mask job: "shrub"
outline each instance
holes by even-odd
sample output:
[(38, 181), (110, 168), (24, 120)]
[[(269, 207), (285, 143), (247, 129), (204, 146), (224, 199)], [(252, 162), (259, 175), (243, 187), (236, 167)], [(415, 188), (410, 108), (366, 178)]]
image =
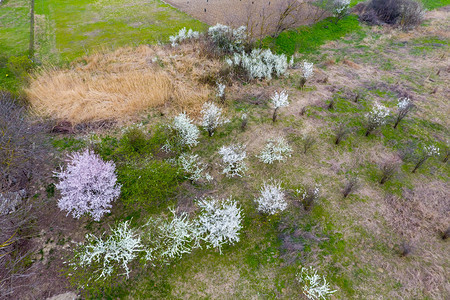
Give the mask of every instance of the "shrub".
[(400, 257), (405, 257), (411, 254), (413, 250), (413, 248), (411, 244), (405, 241), (403, 241), (399, 246), (399, 253)]
[(313, 137), (309, 135), (307, 135), (302, 138), (303, 144), (303, 153), (305, 154), (313, 147), (316, 142), (316, 139)]
[(341, 123), (334, 129), (335, 133), (335, 137), (334, 140), (335, 145), (338, 145), (345, 137), (349, 132), (350, 134), (350, 130), (347, 126), (347, 124)]
[(211, 102), (208, 102), (203, 105), (203, 108), (201, 112), (202, 114), (202, 124), (203, 128), (207, 130), (210, 137), (213, 135), (217, 127), (226, 123), (230, 121), (222, 116), (222, 109)]
[(379, 166), (381, 173), (380, 179), (379, 183), (382, 185), (389, 180), (394, 176), (398, 168), (398, 165), (394, 162), (385, 162)]
[(409, 29), (417, 26), (422, 22), (424, 18), (425, 10), (420, 2), (413, 0), (371, 0), (368, 5), (368, 8), (373, 10), (379, 19), (385, 23), (390, 24), (397, 25), (405, 29)]
[(119, 223), (115, 228), (111, 228), (111, 233), (106, 239), (96, 237), (95, 235), (89, 234), (86, 237), (86, 242), (76, 251), (71, 263), (74, 270), (86, 268), (85, 272), (90, 272), (89, 277), (90, 280), (99, 273), (100, 274), (97, 279), (109, 277), (113, 275), (118, 275), (119, 270), (123, 270), (124, 274), (128, 279), (130, 272), (129, 264), (140, 256), (147, 253), (145, 248), (137, 231), (129, 227), (129, 221)]
[(226, 86), (225, 85), (221, 83), (217, 83), (217, 91), (216, 96), (221, 99), (222, 104), (225, 103), (225, 90)]
[(228, 26), (220, 24), (216, 24), (208, 29), (208, 36), (211, 40), (216, 48), (220, 51), (226, 53), (230, 53), (243, 51), (245, 46), (246, 34), (246, 27), (242, 26), (236, 29), (234, 29)]
[(163, 148), (166, 151), (180, 151), (185, 148), (189, 148), (198, 144), (198, 139), (200, 134), (199, 130), (196, 125), (194, 125), (192, 120), (183, 112), (174, 118), (171, 124), (168, 126), (169, 132), (168, 134), (169, 138)]
[(203, 239), (207, 242), (207, 247), (218, 248), (221, 254), (221, 249), (224, 244), (233, 244), (239, 241), (239, 232), (242, 227), (242, 214), (241, 209), (237, 206), (237, 202), (230, 198), (223, 200), (219, 200), (216, 198), (212, 197), (207, 199), (201, 199), (198, 201), (198, 205), (201, 209), (201, 211), (197, 222), (200, 234), (203, 235)]
[(179, 156), (178, 162), (183, 171), (187, 174), (186, 178), (192, 181), (199, 181), (203, 179), (210, 181), (213, 179), (210, 174), (206, 172), (206, 165), (200, 161), (200, 159), (198, 155), (187, 154), (183, 154)]
[(403, 120), (406, 116), (415, 106), (409, 98), (401, 98), (398, 100), (397, 109), (398, 107), (397, 115), (395, 120), (394, 129), (397, 128), (397, 127), (401, 120)]
[(270, 49), (253, 49), (250, 54), (243, 52), (239, 53), (235, 53), (233, 57), (226, 59), (227, 64), (235, 69), (239, 73), (245, 74), (245, 76), (248, 80), (261, 79), (271, 80), (273, 76), (279, 77), (286, 74), (289, 66), (286, 55), (282, 54), (278, 55), (272, 53)]
[(320, 195), (320, 185), (315, 185), (314, 188), (308, 186), (304, 188), (300, 189), (298, 189), (294, 192), (300, 197), (305, 210), (310, 210), (316, 201), (319, 199)]
[(245, 131), (247, 127), (248, 123), (248, 115), (245, 113), (243, 113), (241, 117), (241, 127), (240, 125), (241, 131)]
[(178, 258), (187, 253), (191, 253), (192, 249), (199, 246), (199, 232), (196, 223), (189, 220), (188, 214), (184, 212), (178, 215), (176, 213), (173, 209), (171, 209), (172, 217), (168, 219), (160, 217), (158, 218), (150, 218), (146, 225), (144, 227), (143, 241), (150, 251), (152, 260), (156, 260), (167, 261)]
[(274, 109), (272, 120), (274, 123), (277, 119), (278, 108), (284, 107), (289, 105), (288, 96), (287, 92), (284, 90), (280, 92), (275, 91), (273, 95), (270, 100), (271, 103)]
[(222, 159), (224, 164), (224, 168), (223, 173), (228, 177), (236, 177), (234, 176), (242, 177), (247, 169), (247, 167), (244, 161), (246, 155), (245, 146), (239, 145), (234, 144), (229, 146), (222, 146), (218, 153), (222, 156)]
[(180, 29), (177, 35), (171, 36), (169, 38), (170, 41), (172, 46), (173, 47), (177, 46), (180, 42), (182, 42), (186, 40), (194, 39), (198, 39), (200, 35), (199, 32), (195, 31), (194, 31), (191, 29), (187, 30), (184, 26), (184, 28)]
[(260, 197), (256, 198), (255, 201), (258, 205), (258, 211), (263, 212), (261, 213), (272, 215), (287, 208), (287, 203), (285, 199), (285, 195), (280, 182), (272, 180), (272, 181), (268, 183), (264, 183), (260, 191), (261, 193)]
[(430, 157), (437, 156), (439, 155), (439, 148), (433, 145), (429, 145), (424, 147), (423, 148), (414, 167), (412, 171), (412, 173), (415, 173), (417, 169), (425, 163)]
[(366, 127), (366, 131), (365, 136), (367, 136), (377, 128), (383, 125), (387, 122), (387, 118), (389, 115), (389, 109), (380, 104), (375, 104), (372, 108), (370, 112), (366, 114), (367, 122)]
[(7, 64), (8, 69), (16, 76), (14, 77), (21, 79), (22, 81), (26, 79), (28, 77), (28, 73), (33, 69), (34, 65), (34, 64), (27, 56), (23, 55), (24, 56), (13, 56), (9, 57)]
[(115, 173), (115, 164), (111, 161), (105, 162), (96, 154), (88, 150), (84, 150), (86, 151), (73, 153), (69, 158), (67, 168), (56, 174), (59, 180), (59, 184), (56, 184), (56, 188), (60, 190), (62, 196), (58, 202), (58, 206), (61, 210), (65, 210), (72, 214), (74, 218), (80, 218), (83, 214), (88, 214), (92, 216), (94, 220), (99, 221), (103, 214), (109, 212), (110, 203), (118, 198), (120, 194), (120, 184), (117, 184), (117, 177)]
[(263, 149), (257, 157), (259, 158), (261, 162), (269, 164), (275, 163), (273, 162), (277, 161), (285, 161), (286, 157), (290, 157), (293, 150), (284, 139), (285, 138), (280, 137), (280, 138), (268, 140), (266, 144)]
[(330, 290), (329, 284), (326, 280), (325, 276), (320, 277), (311, 265), (309, 268), (302, 267), (301, 272), (297, 273), (296, 277), (297, 281), (303, 285), (303, 292), (305, 296), (309, 299), (317, 300), (320, 299), (327, 299), (331, 295), (337, 291), (335, 290)]
[(179, 177), (178, 168), (170, 165), (169, 163), (156, 160), (146, 160), (141, 162), (132, 160), (118, 170), (118, 175), (119, 181), (122, 185), (122, 200), (125, 204), (146, 207), (160, 203), (173, 195), (179, 183)]
[(32, 177), (38, 177), (42, 172), (42, 168), (37, 168), (47, 156), (48, 151), (44, 148), (45, 140), (40, 133), (42, 130), (42, 126), (38, 124), (32, 123), (32, 120), (28, 118), (24, 109), (18, 104), (18, 100), (8, 93), (0, 91), (0, 191), (15, 190), (19, 190), (24, 188)]
[(345, 198), (351, 193), (355, 190), (356, 190), (358, 186), (358, 182), (356, 177), (351, 177), (347, 182), (344, 187), (343, 191), (342, 191), (344, 199)]

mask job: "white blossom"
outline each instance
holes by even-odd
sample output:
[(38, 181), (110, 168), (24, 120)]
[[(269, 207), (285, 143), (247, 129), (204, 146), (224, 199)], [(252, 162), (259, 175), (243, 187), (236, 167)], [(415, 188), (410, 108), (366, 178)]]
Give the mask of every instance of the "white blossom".
[(425, 155), (430, 157), (434, 156), (438, 156), (440, 153), (440, 149), (437, 147), (433, 145), (429, 145), (424, 147), (424, 153), (427, 154)]
[(187, 178), (192, 181), (198, 181), (202, 179), (209, 181), (213, 179), (211, 175), (206, 172), (206, 166), (200, 159), (198, 155), (187, 154), (183, 154), (179, 156), (178, 162), (181, 167), (183, 171), (187, 173)]
[(309, 79), (314, 73), (313, 66), (315, 65), (312, 63), (310, 63), (305, 60), (302, 63), (301, 68), (304, 79)]
[(399, 98), (398, 101), (397, 106), (399, 110), (401, 110), (405, 109), (412, 104), (412, 100), (411, 102), (410, 98), (406, 97), (404, 98)]
[(274, 214), (278, 212), (286, 209), (287, 203), (285, 199), (285, 195), (280, 182), (272, 180), (272, 181), (268, 183), (264, 183), (260, 191), (261, 195), (255, 200), (257, 202), (259, 211), (266, 214)]
[(95, 272), (100, 272), (99, 278), (103, 277), (107, 277), (113, 274), (118, 264), (125, 272), (125, 276), (129, 277), (130, 270), (128, 264), (134, 260), (139, 254), (146, 251), (145, 247), (142, 245), (140, 236), (136, 231), (129, 227), (129, 221), (118, 223), (118, 226), (114, 228), (109, 236), (104, 240), (89, 233), (86, 237), (87, 241), (87, 245), (83, 246), (81, 251), (76, 254), (77, 263), (73, 263), (78, 267), (88, 266), (94, 263), (101, 264), (101, 268)]
[(306, 297), (311, 300), (326, 299), (331, 295), (337, 291), (335, 290), (331, 290), (329, 284), (326, 280), (325, 276), (318, 275), (316, 270), (312, 266), (308, 268), (302, 267), (301, 272), (296, 275), (297, 281), (303, 285), (303, 292)]
[(221, 248), (223, 244), (233, 244), (239, 241), (239, 232), (242, 227), (242, 213), (236, 202), (230, 198), (222, 200), (212, 197), (205, 199), (200, 199), (198, 202), (199, 207), (202, 209), (197, 222), (200, 234), (202, 234), (204, 240), (208, 243), (206, 247), (218, 248), (221, 254)]
[(173, 47), (177, 46), (179, 43), (189, 39), (198, 39), (200, 34), (196, 31), (194, 31), (191, 29), (187, 30), (184, 26), (184, 28), (180, 29), (177, 35), (171, 36), (169, 38), (170, 41), (172, 46)]
[(284, 54), (277, 55), (272, 53), (270, 49), (253, 49), (250, 54), (243, 52), (239, 53), (235, 53), (231, 60), (227, 60), (227, 63), (231, 65), (236, 67), (240, 67), (246, 71), (247, 75), (250, 80), (257, 79), (261, 79), (265, 78), (270, 80), (274, 74), (278, 77), (286, 74), (289, 66), (287, 58)]
[(211, 102), (208, 102), (203, 105), (203, 108), (201, 112), (202, 114), (202, 127), (204, 127), (204, 129), (208, 131), (210, 137), (214, 134), (215, 129), (219, 126), (229, 122), (229, 120), (223, 117), (222, 114), (222, 109)]
[(348, 11), (350, 3), (350, 0), (334, 0), (333, 7), (334, 5), (333, 11), (333, 15), (336, 17), (341, 17), (346, 15)]
[(216, 96), (220, 98), (224, 97), (225, 93), (225, 89), (226, 87), (225, 85), (221, 83), (217, 83), (217, 91)]
[(263, 149), (257, 157), (264, 163), (271, 164), (276, 161), (285, 161), (286, 157), (290, 157), (293, 150), (292, 149), (285, 140), (284, 138), (280, 137), (275, 139), (269, 139)]
[(223, 173), (228, 177), (232, 177), (237, 176), (242, 177), (247, 169), (247, 167), (244, 161), (246, 157), (245, 146), (239, 145), (234, 144), (229, 146), (222, 146), (218, 153), (222, 156), (222, 159), (224, 164), (224, 168)]
[(288, 97), (288, 93), (284, 90), (280, 92), (276, 91), (275, 91), (271, 98), (271, 102), (273, 106), (276, 110), (276, 108), (284, 107), (289, 105)]
[(189, 147), (189, 148), (198, 144), (198, 139), (200, 135), (199, 129), (197, 127), (189, 117), (183, 112), (174, 118), (173, 122), (168, 126), (171, 131), (172, 136), (170, 138), (173, 140), (168, 140), (163, 147), (164, 150), (169, 151), (173, 149), (173, 147)]

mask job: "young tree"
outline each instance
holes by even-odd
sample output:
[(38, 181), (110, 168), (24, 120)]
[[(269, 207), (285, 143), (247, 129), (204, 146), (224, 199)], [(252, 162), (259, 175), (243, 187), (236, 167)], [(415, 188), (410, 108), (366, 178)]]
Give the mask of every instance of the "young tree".
[(91, 276), (95, 273), (100, 273), (99, 278), (105, 278), (114, 274), (120, 269), (124, 270), (126, 276), (128, 279), (130, 272), (129, 264), (140, 255), (146, 253), (146, 249), (141, 242), (141, 239), (137, 231), (129, 227), (129, 221), (125, 221), (120, 223), (113, 229), (111, 233), (106, 239), (96, 237), (95, 235), (89, 234), (86, 237), (87, 242), (76, 251), (72, 264), (75, 269), (80, 268), (97, 268), (88, 276)]
[(302, 78), (300, 82), (300, 88), (303, 88), (306, 83), (308, 79), (312, 77), (314, 73), (314, 69), (313, 68), (314, 64), (312, 63), (310, 63), (305, 60), (304, 60), (301, 65), (302, 74)]
[(400, 98), (397, 105), (398, 109), (396, 118), (394, 126), (394, 129), (396, 129), (401, 120), (405, 118), (406, 116), (415, 106), (409, 98)]
[(214, 134), (215, 130), (217, 127), (226, 123), (230, 121), (222, 116), (222, 109), (211, 102), (208, 102), (203, 105), (203, 108), (201, 112), (202, 114), (202, 126), (207, 130), (210, 137)]
[(289, 157), (293, 151), (289, 145), (284, 138), (280, 137), (276, 139), (269, 139), (263, 149), (257, 157), (264, 163), (271, 164), (277, 161), (283, 161), (287, 158), (285, 157)]
[(199, 32), (195, 31), (194, 31), (191, 29), (187, 30), (185, 26), (184, 28), (180, 29), (177, 35), (171, 36), (169, 38), (170, 41), (172, 46), (173, 47), (177, 46), (180, 42), (191, 39), (198, 39), (200, 35)]
[(366, 130), (365, 136), (367, 136), (377, 128), (383, 125), (387, 122), (387, 118), (389, 115), (389, 109), (380, 104), (375, 104), (370, 112), (366, 114), (367, 121)]
[(280, 92), (275, 91), (275, 92), (271, 98), (271, 103), (274, 109), (272, 120), (274, 122), (276, 122), (277, 118), (278, 110), (279, 108), (284, 107), (289, 105), (288, 96), (287, 92), (284, 90)]
[(429, 158), (434, 156), (438, 156), (440, 152), (439, 153), (439, 148), (433, 145), (428, 145), (430, 146), (425, 146), (422, 151), (422, 152), (419, 157), (414, 168), (413, 167), (412, 173), (415, 173), (417, 169), (423, 165)]
[(239, 232), (242, 227), (242, 213), (236, 202), (230, 198), (222, 200), (212, 197), (209, 198), (198, 200), (198, 204), (201, 210), (197, 223), (200, 235), (203, 235), (203, 239), (207, 242), (207, 247), (219, 248), (220, 253), (223, 244), (233, 244), (240, 241)]
[(73, 215), (74, 218), (79, 218), (85, 214), (89, 214), (98, 222), (104, 213), (108, 213), (111, 206), (111, 202), (115, 200), (119, 197), (121, 185), (117, 183), (117, 177), (115, 173), (115, 164), (111, 161), (105, 162), (97, 155), (87, 150), (86, 151), (73, 153), (70, 157), (66, 169), (56, 174), (59, 180), (55, 187), (61, 191), (62, 197), (58, 202), (58, 206), (61, 210), (65, 210)]
[(200, 131), (190, 118), (183, 112), (174, 118), (172, 124), (168, 125), (169, 133), (169, 138), (163, 148), (165, 151), (180, 150), (186, 147), (189, 148), (198, 144), (198, 139), (200, 135)]
[(220, 100), (223, 105), (225, 102), (225, 90), (226, 86), (223, 84), (219, 82), (216, 87), (217, 90), (216, 95)]
[(285, 199), (285, 194), (281, 186), (281, 182), (272, 180), (268, 183), (264, 183), (260, 190), (261, 194), (255, 201), (258, 205), (257, 209), (261, 212), (265, 214), (272, 215), (284, 210), (287, 208), (287, 203)]
[(222, 157), (223, 162), (225, 166), (223, 173), (228, 177), (236, 177), (234, 176), (242, 177), (247, 169), (247, 167), (244, 161), (246, 157), (246, 152), (244, 146), (234, 144), (229, 146), (223, 146), (219, 151), (219, 153)]
[(192, 182), (197, 181), (204, 179), (207, 181), (211, 181), (213, 179), (210, 174), (206, 172), (206, 166), (200, 159), (199, 155), (186, 154), (182, 153), (178, 159), (178, 162), (183, 171), (187, 174), (186, 178), (192, 181)]
[(305, 296), (309, 299), (313, 300), (326, 299), (331, 295), (337, 291), (335, 290), (331, 290), (329, 284), (326, 280), (325, 276), (320, 277), (311, 265), (309, 268), (302, 267), (301, 272), (296, 275), (296, 277), (299, 283), (303, 284), (303, 292)]

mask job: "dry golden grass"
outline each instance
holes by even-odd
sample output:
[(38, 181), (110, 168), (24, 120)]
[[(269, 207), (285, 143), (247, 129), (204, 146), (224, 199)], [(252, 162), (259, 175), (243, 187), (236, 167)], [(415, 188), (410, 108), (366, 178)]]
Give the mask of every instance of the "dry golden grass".
[(68, 69), (43, 69), (32, 76), (30, 86), (25, 90), (32, 108), (35, 113), (60, 120), (67, 120), (73, 123), (78, 123), (108, 119), (121, 120), (151, 108), (158, 108), (171, 111), (186, 111), (195, 115), (200, 111), (202, 105), (208, 98), (211, 93), (211, 88), (198, 82), (200, 74), (207, 72), (217, 72), (220, 67), (219, 62), (199, 57), (196, 44), (187, 44), (176, 50), (167, 47), (155, 46), (141, 46), (135, 49), (129, 48), (123, 48), (111, 53), (100, 53), (85, 57)]

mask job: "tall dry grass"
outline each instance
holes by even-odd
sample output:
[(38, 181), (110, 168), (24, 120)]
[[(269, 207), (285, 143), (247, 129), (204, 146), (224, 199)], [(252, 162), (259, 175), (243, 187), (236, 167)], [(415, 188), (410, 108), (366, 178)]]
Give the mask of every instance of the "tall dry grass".
[(201, 58), (194, 44), (187, 44), (176, 50), (168, 47), (156, 46), (141, 46), (137, 48), (123, 48), (110, 53), (99, 53), (86, 57), (75, 63), (68, 69), (45, 68), (33, 75), (29, 87), (25, 90), (32, 108), (35, 113), (61, 120), (67, 120), (75, 124), (78, 123), (108, 119), (123, 119), (151, 108), (157, 108), (173, 111), (186, 111), (195, 115), (200, 111), (203, 104), (211, 94), (211, 88), (201, 83), (197, 80), (203, 72), (219, 69), (220, 65), (217, 61)]

